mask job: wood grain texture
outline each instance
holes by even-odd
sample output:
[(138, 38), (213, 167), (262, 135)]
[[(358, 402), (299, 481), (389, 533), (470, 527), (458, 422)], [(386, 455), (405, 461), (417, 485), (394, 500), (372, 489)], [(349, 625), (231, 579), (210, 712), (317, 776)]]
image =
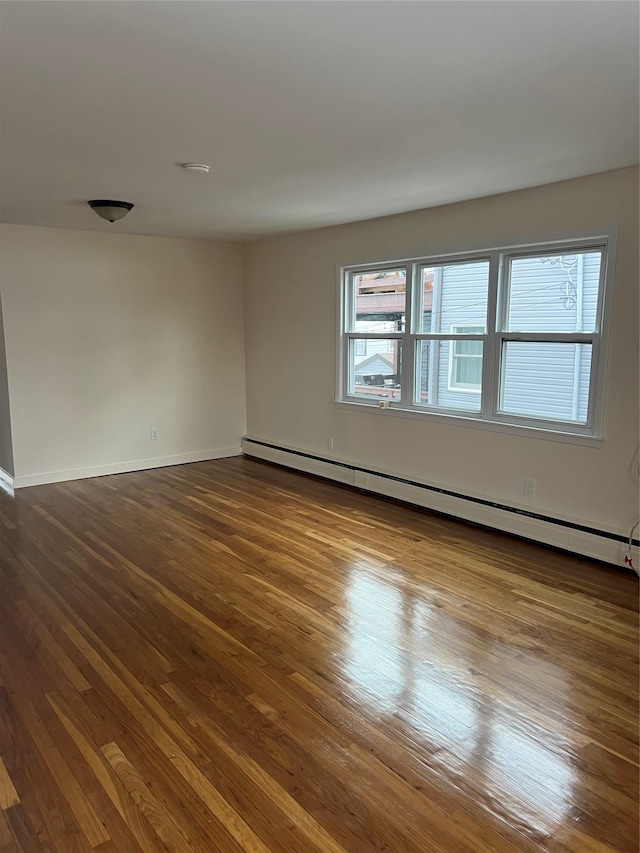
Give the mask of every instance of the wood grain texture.
[(20, 801), (14, 786), (1, 758), (0, 759), (0, 810), (3, 811), (19, 803)]
[(26, 489), (0, 500), (0, 853), (184, 853), (426, 853), (635, 853), (638, 849), (638, 581), (630, 575), (246, 458), (231, 459)]

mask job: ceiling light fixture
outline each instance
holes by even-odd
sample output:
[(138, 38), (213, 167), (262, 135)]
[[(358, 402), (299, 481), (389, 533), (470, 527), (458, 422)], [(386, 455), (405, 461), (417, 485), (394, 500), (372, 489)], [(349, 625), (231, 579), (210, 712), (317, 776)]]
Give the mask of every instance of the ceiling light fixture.
[(205, 173), (209, 173), (210, 169), (210, 166), (205, 164), (191, 163), (185, 163), (181, 165), (183, 169), (191, 171), (197, 171)]
[(134, 205), (131, 203), (115, 200), (98, 199), (88, 201), (89, 206), (102, 218), (110, 222), (113, 222), (124, 218)]

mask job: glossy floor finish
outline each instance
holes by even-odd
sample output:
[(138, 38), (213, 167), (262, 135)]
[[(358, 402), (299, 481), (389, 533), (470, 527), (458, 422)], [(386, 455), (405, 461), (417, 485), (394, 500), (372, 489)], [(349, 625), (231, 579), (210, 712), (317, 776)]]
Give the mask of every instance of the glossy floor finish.
[(293, 853), (561, 851), (634, 853), (638, 848), (638, 585), (636, 577), (247, 459), (232, 459), (27, 489), (0, 497), (0, 851), (125, 853), (155, 851)]

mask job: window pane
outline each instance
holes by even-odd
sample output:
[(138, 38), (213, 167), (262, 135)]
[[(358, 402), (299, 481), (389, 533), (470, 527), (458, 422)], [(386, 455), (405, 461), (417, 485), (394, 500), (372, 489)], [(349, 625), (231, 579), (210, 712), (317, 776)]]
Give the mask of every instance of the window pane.
[[(482, 360), (483, 342), (444, 340), (418, 341), (416, 353), (417, 404), (428, 407), (476, 412), (480, 410), (481, 403)], [(456, 355), (456, 347), (470, 342), (479, 354), (460, 356)]]
[(416, 332), (421, 333), (450, 333), (459, 325), (479, 327), (479, 333), (483, 333), (486, 326), (489, 261), (481, 261), (422, 268), (420, 274), (421, 288), (420, 295), (421, 303), (416, 322)]
[(515, 342), (504, 342), (502, 357), (501, 410), (506, 413), (546, 419), (584, 424), (587, 420), (592, 344)]
[(482, 356), (482, 341), (461, 340), (457, 341), (454, 341), (455, 356)]
[(398, 339), (351, 339), (350, 344), (350, 381), (349, 394), (369, 399), (400, 400), (401, 393), (400, 384), (401, 343)]
[(482, 367), (482, 359), (481, 358), (456, 358), (454, 362), (455, 369), (454, 374), (455, 381), (454, 386), (458, 387), (463, 386), (480, 389), (481, 385)]
[(590, 332), (595, 330), (602, 252), (598, 251), (511, 259), (510, 265), (510, 280), (508, 294), (507, 331), (517, 331)]
[(406, 269), (386, 270), (355, 274), (352, 278), (354, 315), (351, 322), (350, 330), (364, 332), (395, 332), (404, 330), (406, 310)]

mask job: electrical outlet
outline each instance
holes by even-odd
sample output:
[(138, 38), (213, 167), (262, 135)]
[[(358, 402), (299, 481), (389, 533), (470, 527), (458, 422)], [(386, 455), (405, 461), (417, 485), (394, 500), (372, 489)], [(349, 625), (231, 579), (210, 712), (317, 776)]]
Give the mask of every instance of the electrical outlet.
[(157, 427), (151, 427), (150, 430), (150, 438), (152, 441), (160, 439), (159, 438), (159, 428)]
[(333, 450), (334, 448), (334, 441), (333, 437), (330, 437), (327, 442), (327, 446), (329, 450)]
[(536, 486), (535, 480), (526, 478), (524, 481), (524, 496), (532, 498), (535, 496), (535, 484)]

